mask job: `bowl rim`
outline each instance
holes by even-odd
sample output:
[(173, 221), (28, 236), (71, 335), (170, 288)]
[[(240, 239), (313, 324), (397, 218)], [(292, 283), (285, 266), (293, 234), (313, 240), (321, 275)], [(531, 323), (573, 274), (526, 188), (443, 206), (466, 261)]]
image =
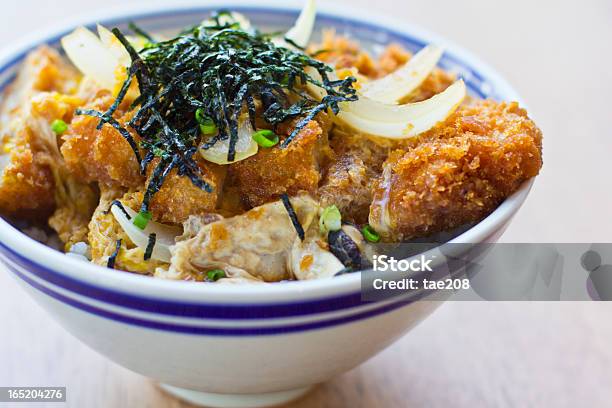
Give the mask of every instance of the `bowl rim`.
[[(192, 302), (245, 304), (301, 301), (327, 297), (336, 297), (360, 291), (361, 273), (348, 274), (336, 278), (305, 281), (295, 281), (272, 285), (207, 285), (186, 281), (173, 281), (114, 270), (76, 260), (28, 237), (0, 217), (0, 247), (15, 253), (33, 263), (71, 280), (106, 290), (145, 298), (184, 302)], [(185, 0), (169, 4), (156, 1), (122, 5), (103, 12), (86, 13), (66, 19), (47, 28), (29, 34), (9, 47), (0, 50), (0, 67), (8, 66), (33, 48), (65, 33), (80, 25), (92, 25), (99, 21), (135, 18), (196, 9), (205, 10), (218, 8), (255, 10), (274, 13), (298, 13), (302, 2), (295, 0), (280, 3), (268, 0), (254, 4), (248, 0), (234, 0), (230, 2)], [(350, 6), (351, 10), (350, 17), (346, 16), (346, 4), (337, 3), (331, 4), (323, 3), (318, 6), (318, 14), (334, 19), (376, 27), (401, 35), (406, 35), (444, 46), (448, 53), (478, 70), (494, 85), (499, 96), (524, 104), (518, 94), (500, 74), (472, 54), (456, 44), (409, 21)], [(507, 198), (487, 217), (448, 243), (473, 243), (484, 242), (509, 221), (524, 202), (535, 180), (533, 178), (523, 183), (520, 188)]]

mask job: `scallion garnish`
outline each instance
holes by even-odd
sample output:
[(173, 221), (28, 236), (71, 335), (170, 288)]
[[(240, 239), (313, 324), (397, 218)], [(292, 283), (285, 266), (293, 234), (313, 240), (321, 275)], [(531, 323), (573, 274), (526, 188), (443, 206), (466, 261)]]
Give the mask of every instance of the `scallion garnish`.
[(145, 229), (148, 223), (152, 218), (152, 214), (148, 211), (143, 211), (141, 210), (136, 216), (133, 221), (133, 224), (140, 229), (143, 230)]
[(53, 132), (57, 135), (60, 135), (64, 133), (68, 128), (68, 126), (65, 121), (64, 121), (60, 119), (55, 119), (51, 124), (51, 128)]
[(339, 210), (334, 204), (325, 208), (322, 213), (319, 220), (319, 229), (322, 234), (326, 234), (331, 231), (336, 231), (341, 229), (341, 214)]
[(218, 280), (226, 277), (226, 274), (224, 270), (220, 269), (215, 269), (207, 272), (207, 276), (208, 280), (214, 282)]
[(204, 135), (208, 135), (208, 136), (216, 134), (218, 130), (212, 118), (205, 116), (204, 110), (202, 108), (198, 108), (195, 113), (195, 118), (199, 125), (200, 131)]
[(265, 148), (269, 148), (275, 146), (279, 141), (279, 136), (272, 131), (267, 129), (265, 129), (254, 132), (252, 136), (253, 140), (260, 146)]
[(361, 231), (364, 237), (368, 242), (375, 243), (379, 242), (381, 238), (379, 234), (369, 225), (365, 225), (362, 229)]
[(299, 238), (303, 241), (305, 238), (305, 233), (303, 228), (291, 203), (287, 194), (282, 194), (281, 199), (286, 210)]

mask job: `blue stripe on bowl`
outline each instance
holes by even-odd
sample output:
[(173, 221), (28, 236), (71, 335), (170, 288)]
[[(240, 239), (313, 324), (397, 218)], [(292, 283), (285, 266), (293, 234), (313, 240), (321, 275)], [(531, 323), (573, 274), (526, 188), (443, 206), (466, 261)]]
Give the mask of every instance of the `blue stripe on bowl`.
[(352, 308), (363, 305), (360, 292), (329, 298), (325, 298), (309, 301), (287, 303), (257, 304), (216, 303), (212, 304), (204, 302), (199, 303), (188, 303), (136, 296), (128, 293), (108, 290), (73, 279), (44, 267), (40, 264), (15, 252), (0, 242), (0, 250), (7, 258), (30, 272), (36, 276), (57, 286), (83, 296), (114, 305), (141, 311), (166, 315), (188, 317), (214, 319), (248, 319), (279, 318), (311, 315)]
[(271, 327), (252, 326), (248, 327), (213, 327), (186, 325), (147, 320), (117, 313), (90, 305), (65, 296), (32, 280), (14, 268), (10, 267), (11, 272), (37, 290), (52, 298), (81, 311), (120, 323), (151, 329), (184, 334), (215, 336), (251, 336), (274, 335), (307, 331), (347, 324), (389, 312), (408, 305), (421, 299), (425, 293), (418, 294), (414, 299), (401, 301), (384, 305), (378, 308), (343, 317), (320, 320), (308, 323), (293, 324)]

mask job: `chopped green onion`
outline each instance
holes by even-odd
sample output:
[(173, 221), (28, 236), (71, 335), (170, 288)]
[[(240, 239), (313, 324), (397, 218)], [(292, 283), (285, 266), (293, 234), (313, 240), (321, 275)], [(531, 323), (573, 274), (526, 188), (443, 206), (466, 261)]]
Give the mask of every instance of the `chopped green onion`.
[(341, 214), (339, 210), (334, 204), (325, 208), (319, 220), (319, 226), (321, 234), (326, 234), (331, 231), (337, 231), (341, 229)]
[(63, 133), (68, 129), (68, 125), (64, 121), (60, 119), (55, 119), (51, 124), (51, 128), (53, 132), (57, 135), (61, 135)]
[(205, 116), (204, 110), (202, 108), (198, 108), (195, 113), (195, 118), (199, 125), (200, 130), (203, 135), (213, 135), (217, 133), (217, 127), (212, 118)]
[(265, 148), (269, 148), (274, 146), (279, 143), (279, 136), (272, 131), (267, 129), (263, 129), (255, 132), (252, 136), (253, 140), (260, 146)]
[(369, 225), (365, 225), (362, 229), (361, 231), (365, 239), (369, 242), (375, 243), (379, 242), (381, 238), (379, 234)]
[(221, 269), (215, 269), (207, 272), (207, 277), (209, 281), (213, 281), (213, 282), (226, 277), (225, 271)]
[(148, 211), (140, 211), (136, 216), (134, 219), (133, 224), (140, 229), (143, 230), (145, 229), (148, 223), (152, 218), (152, 214)]
[(202, 123), (206, 118), (204, 110), (202, 108), (198, 108), (195, 112), (195, 118), (198, 123)]

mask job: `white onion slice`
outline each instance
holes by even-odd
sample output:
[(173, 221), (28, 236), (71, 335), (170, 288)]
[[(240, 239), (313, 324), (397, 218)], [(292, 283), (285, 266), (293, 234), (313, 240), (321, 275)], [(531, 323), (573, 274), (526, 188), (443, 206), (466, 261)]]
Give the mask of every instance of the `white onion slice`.
[(199, 148), (199, 150), (202, 157), (211, 162), (221, 165), (225, 165), (243, 160), (258, 153), (258, 144), (254, 141), (252, 137), (254, 130), (251, 125), (248, 115), (244, 114), (239, 117), (238, 132), (238, 137), (235, 148), (235, 158), (233, 162), (228, 161), (229, 139), (217, 141), (213, 146), (208, 149)]
[(403, 105), (388, 105), (363, 97), (355, 102), (346, 102), (341, 104), (341, 112), (337, 115), (336, 119), (363, 133), (375, 136), (393, 139), (403, 139), (413, 137), (430, 129), (444, 120), (454, 112), (464, 99), (466, 95), (466, 88), (463, 81), (459, 80), (442, 92), (425, 101)]
[(369, 98), (383, 103), (394, 104), (410, 94), (419, 87), (435, 67), (443, 53), (443, 49), (435, 45), (428, 45), (416, 54), (402, 67), (382, 78), (362, 84), (360, 91), (361, 94)]
[[(307, 91), (315, 98), (320, 101), (327, 95), (327, 91), (320, 87), (310, 82), (306, 84)], [(322, 78), (318, 71), (314, 68), (309, 66), (304, 69), (304, 72), (317, 81), (322, 82)], [(332, 66), (332, 70), (329, 74), (329, 78), (332, 80), (336, 80), (337, 78), (334, 71)]]
[(61, 39), (61, 43), (67, 55), (74, 65), (85, 75), (89, 77), (105, 89), (113, 90), (116, 80), (116, 69), (120, 62), (116, 55), (111, 52), (96, 35), (84, 27), (79, 27), (71, 33), (65, 36)]
[(124, 231), (136, 246), (146, 251), (150, 234), (156, 233), (156, 242), (150, 258), (165, 262), (170, 263), (171, 259), (171, 254), (170, 247), (175, 245), (175, 238), (183, 233), (181, 228), (166, 225), (152, 221), (148, 222), (144, 230), (142, 230), (133, 224), (133, 219), (137, 216), (136, 212), (127, 206), (124, 206), (125, 211), (130, 215), (131, 219), (128, 219), (121, 209), (116, 205), (111, 206), (111, 212)]
[[(110, 52), (114, 55), (119, 63), (123, 66), (127, 67), (131, 64), (131, 59), (129, 54), (125, 48), (121, 43), (117, 37), (109, 30), (102, 25), (98, 24), (97, 29), (99, 37), (103, 45), (107, 47)], [(140, 42), (132, 38), (127, 39), (138, 48), (142, 48)]]
[(305, 48), (308, 44), (313, 30), (316, 17), (316, 0), (307, 0), (294, 25), (285, 35), (285, 39), (288, 39), (292, 42), (300, 47)]

